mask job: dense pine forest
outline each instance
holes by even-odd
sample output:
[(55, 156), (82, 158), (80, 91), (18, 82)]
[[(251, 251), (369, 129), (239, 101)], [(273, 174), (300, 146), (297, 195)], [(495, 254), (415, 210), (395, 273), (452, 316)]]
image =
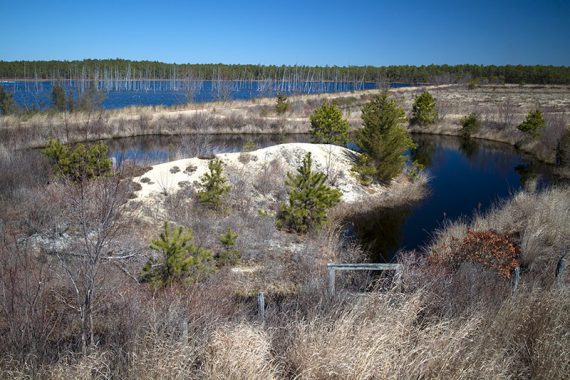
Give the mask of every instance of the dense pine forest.
[(134, 61), (119, 59), (103, 60), (59, 61), (0, 61), (0, 78), (4, 80), (22, 79), (37, 80), (144, 80), (152, 79), (185, 80), (232, 80), (251, 81), (256, 80), (315, 81), (369, 82), (390, 83), (428, 83), (439, 84), (463, 82), (472, 79), (477, 79), (483, 82), (519, 84), (570, 84), (570, 67), (566, 66), (480, 65), (460, 65), (392, 66), (377, 67), (373, 66), (287, 66), (240, 64), (231, 65), (225, 64), (173, 64), (154, 61)]

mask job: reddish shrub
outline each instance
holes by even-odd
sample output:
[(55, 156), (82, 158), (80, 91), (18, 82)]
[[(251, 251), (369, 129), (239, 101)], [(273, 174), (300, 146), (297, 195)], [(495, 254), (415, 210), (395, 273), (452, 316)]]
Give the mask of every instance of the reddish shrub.
[(453, 268), (457, 268), (461, 263), (466, 262), (477, 263), (495, 271), (504, 278), (510, 278), (513, 269), (519, 266), (519, 262), (517, 258), (520, 252), (519, 248), (512, 238), (508, 235), (499, 233), (491, 230), (481, 231), (468, 230), (466, 236), (461, 240), (454, 238), (451, 247), (451, 252), (444, 254), (435, 254), (429, 257), (430, 264), (443, 265)]

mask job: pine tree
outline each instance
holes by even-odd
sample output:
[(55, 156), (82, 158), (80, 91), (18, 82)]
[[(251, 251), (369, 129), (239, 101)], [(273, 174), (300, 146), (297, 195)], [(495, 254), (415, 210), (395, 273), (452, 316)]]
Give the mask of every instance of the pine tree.
[(276, 103), (275, 110), (278, 114), (282, 114), (288, 111), (290, 104), (285, 94), (281, 93), (277, 95), (277, 99)]
[(343, 118), (342, 112), (334, 103), (325, 102), (322, 106), (316, 109), (310, 117), (311, 126), (309, 130), (315, 143), (345, 145), (348, 139), (349, 122)]
[(58, 85), (54, 85), (52, 89), (51, 95), (52, 101), (52, 107), (57, 111), (61, 112), (66, 110), (66, 96), (65, 91), (62, 87)]
[(327, 177), (324, 173), (312, 172), (312, 161), (311, 154), (307, 153), (302, 162), (302, 166), (297, 169), (298, 174), (294, 176), (290, 173), (287, 174), (286, 184), (288, 188), (289, 202), (281, 205), (277, 223), (278, 228), (283, 228), (300, 233), (305, 233), (312, 228), (317, 228), (323, 224), (327, 218), (326, 214), (327, 210), (335, 205), (340, 201), (341, 195), (340, 191), (330, 187), (325, 184)]
[(477, 114), (475, 113), (471, 113), (460, 120), (461, 126), (462, 124), (462, 129), (461, 133), (463, 138), (467, 138), (467, 139), (471, 138), (472, 134), (476, 133), (481, 127), (481, 123)]
[(209, 172), (206, 172), (201, 178), (201, 183), (202, 189), (197, 194), (200, 202), (208, 205), (214, 209), (219, 210), (223, 209), (224, 197), (229, 191), (230, 187), (227, 180), (223, 175), (222, 161), (215, 159), (210, 161), (208, 166)]
[(526, 118), (517, 128), (521, 131), (529, 134), (534, 137), (538, 137), (541, 133), (545, 126), (545, 121), (542, 114), (541, 110), (536, 110), (528, 113)]
[(206, 249), (198, 247), (192, 244), (193, 236), (192, 230), (188, 229), (186, 230), (181, 226), (171, 229), (167, 221), (164, 225), (164, 231), (160, 234), (160, 238), (151, 242), (150, 248), (161, 253), (161, 257), (158, 260), (151, 257), (143, 267), (143, 271), (142, 280), (158, 286), (170, 286), (176, 282), (184, 282), (191, 283), (197, 281), (204, 275), (213, 271), (212, 252)]
[(361, 182), (367, 184), (376, 179), (383, 181), (387, 181), (401, 173), (407, 160), (405, 154), (407, 150), (415, 146), (407, 131), (402, 125), (406, 120), (404, 109), (400, 108), (394, 99), (389, 99), (386, 91), (382, 94), (375, 97), (362, 107), (363, 128), (357, 131), (355, 141), (362, 153), (353, 170), (359, 174)]
[(240, 251), (235, 248), (236, 242), (238, 237), (237, 233), (230, 228), (228, 228), (227, 231), (220, 236), (220, 243), (223, 245), (224, 249), (218, 256), (217, 260), (218, 266), (232, 265), (236, 265), (240, 262), (241, 256)]
[(436, 109), (436, 103), (434, 98), (429, 92), (425, 91), (416, 98), (413, 104), (411, 122), (414, 124), (425, 126), (426, 125), (433, 124), (438, 117), (438, 113)]
[(7, 115), (12, 113), (15, 111), (16, 107), (14, 103), (12, 94), (5, 90), (4, 87), (0, 86), (0, 114)]
[(49, 158), (56, 175), (67, 178), (76, 182), (85, 179), (107, 175), (111, 172), (112, 166), (112, 162), (107, 156), (108, 147), (102, 142), (94, 144), (88, 147), (82, 144), (78, 144), (72, 149), (58, 140), (50, 140), (47, 147), (41, 152)]

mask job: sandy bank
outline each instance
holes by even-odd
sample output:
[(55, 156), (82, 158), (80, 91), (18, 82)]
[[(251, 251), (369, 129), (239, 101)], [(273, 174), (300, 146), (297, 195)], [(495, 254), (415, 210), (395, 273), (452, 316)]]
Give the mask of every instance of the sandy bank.
[[(273, 146), (247, 153), (233, 153), (217, 154), (215, 157), (221, 160), (224, 166), (225, 173), (237, 174), (247, 182), (253, 182), (259, 173), (272, 167), (278, 167), (284, 172), (295, 172), (302, 162), (303, 157), (310, 151), (313, 159), (313, 170), (328, 174), (330, 182), (342, 192), (342, 201), (349, 203), (357, 202), (372, 194), (378, 195), (386, 191), (386, 187), (380, 185), (362, 186), (351, 172), (353, 161), (357, 153), (343, 147), (321, 144), (297, 143), (290, 143)], [(143, 201), (158, 198), (166, 194), (170, 194), (185, 186), (199, 187), (200, 179), (208, 169), (209, 159), (202, 159), (195, 157), (165, 163), (153, 166), (151, 170), (133, 180), (141, 185), (142, 189), (135, 193), (138, 199)], [(253, 190), (254, 194), (243, 194), (244, 197), (262, 197), (266, 195)]]

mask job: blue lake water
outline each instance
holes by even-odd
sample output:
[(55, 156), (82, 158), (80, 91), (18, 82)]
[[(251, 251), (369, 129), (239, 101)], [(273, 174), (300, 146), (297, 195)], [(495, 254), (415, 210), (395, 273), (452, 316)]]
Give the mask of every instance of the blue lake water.
[[(219, 100), (246, 100), (261, 97), (267, 97), (274, 96), (278, 93), (291, 94), (306, 94), (327, 93), (373, 89), (378, 87), (375, 83), (361, 82), (301, 82), (263, 81), (188, 81), (151, 80), (147, 81), (131, 81), (93, 82), (104, 93), (103, 108), (112, 109), (133, 106), (152, 106), (159, 105), (170, 106), (194, 102), (207, 102)], [(50, 97), (53, 83), (49, 81), (5, 81), (0, 83), (6, 90), (13, 94), (16, 103), (25, 109), (45, 109), (50, 107), (52, 103)], [(68, 94), (72, 94), (76, 97), (90, 86), (92, 82), (73, 81), (60, 82)], [(410, 86), (406, 84), (392, 84), (393, 87)]]

